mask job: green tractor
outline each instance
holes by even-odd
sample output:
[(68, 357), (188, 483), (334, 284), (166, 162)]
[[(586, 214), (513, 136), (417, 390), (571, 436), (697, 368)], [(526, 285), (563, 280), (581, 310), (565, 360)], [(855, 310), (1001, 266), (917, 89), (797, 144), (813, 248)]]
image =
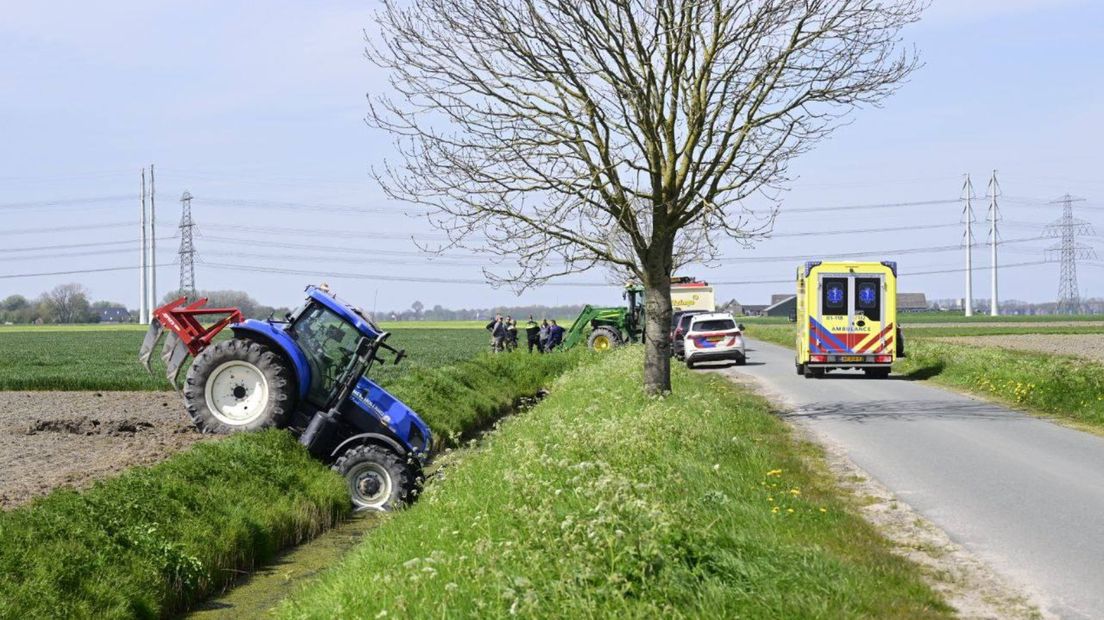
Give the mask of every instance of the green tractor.
[(643, 289), (640, 285), (628, 284), (623, 295), (627, 301), (628, 307), (596, 307), (589, 305), (585, 306), (571, 326), (565, 333), (562, 348), (567, 349), (585, 341), (590, 349), (597, 351), (606, 351), (626, 343), (640, 342), (643, 335), (643, 307), (642, 303)]

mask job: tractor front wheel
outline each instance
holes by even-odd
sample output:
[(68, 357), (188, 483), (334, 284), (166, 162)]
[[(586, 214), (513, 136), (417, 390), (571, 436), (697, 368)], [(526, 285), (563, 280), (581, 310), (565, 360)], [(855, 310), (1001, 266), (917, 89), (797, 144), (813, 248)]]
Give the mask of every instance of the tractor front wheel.
[(285, 426), (294, 405), (294, 394), (288, 367), (283, 358), (259, 343), (242, 339), (231, 339), (212, 346), (197, 356), (187, 374), (183, 394), (187, 409), (195, 424), (202, 432), (221, 434)]
[(343, 454), (333, 465), (333, 469), (345, 478), (351, 499), (355, 510), (391, 511), (409, 504), (416, 495), (419, 479), (417, 467), (393, 451), (382, 446), (369, 444), (352, 448)]
[(592, 350), (602, 352), (615, 348), (621, 344), (620, 334), (615, 329), (608, 327), (595, 327), (588, 338), (588, 347)]

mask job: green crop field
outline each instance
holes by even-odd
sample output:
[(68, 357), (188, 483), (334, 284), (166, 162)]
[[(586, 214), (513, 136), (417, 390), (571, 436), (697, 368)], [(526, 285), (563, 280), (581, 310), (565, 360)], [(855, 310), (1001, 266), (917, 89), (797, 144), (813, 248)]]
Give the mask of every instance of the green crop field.
[[(153, 377), (148, 375), (136, 359), (146, 329), (133, 325), (107, 326), (53, 326), (31, 327), (21, 326), (0, 328), (0, 390), (171, 390), (161, 369), (155, 366)], [(373, 369), (372, 376), (387, 381), (414, 367), (434, 367), (458, 362), (488, 349), (488, 337), (482, 327), (456, 328), (406, 328), (395, 329), (389, 342), (397, 347), (406, 349), (409, 355), (400, 366), (387, 365)]]

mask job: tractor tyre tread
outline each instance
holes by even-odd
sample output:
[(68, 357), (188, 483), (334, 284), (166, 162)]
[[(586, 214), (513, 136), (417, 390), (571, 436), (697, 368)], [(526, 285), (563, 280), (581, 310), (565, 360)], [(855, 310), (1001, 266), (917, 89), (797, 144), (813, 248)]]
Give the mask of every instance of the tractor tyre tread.
[(352, 488), (348, 489), (355, 511), (374, 509), (390, 512), (408, 506), (413, 502), (421, 491), (423, 480), (420, 467), (413, 457), (404, 457), (383, 446), (369, 443), (356, 446), (345, 451), (333, 464), (331, 468), (345, 478), (347, 485), (352, 483), (346, 477), (355, 465), (365, 461), (375, 462), (383, 466), (392, 478), (392, 494), (378, 509), (360, 505), (352, 500)]
[[(287, 425), (295, 406), (295, 393), (290, 370), (283, 357), (262, 344), (251, 340), (234, 338), (210, 346), (196, 357), (188, 371), (182, 391), (187, 410), (195, 425), (202, 433), (223, 434), (272, 428), (282, 428)], [(208, 408), (205, 393), (206, 382), (213, 371), (223, 363), (236, 360), (249, 362), (258, 368), (264, 375), (269, 387), (268, 414), (249, 424), (240, 426), (229, 425), (219, 420)]]
[(620, 333), (612, 327), (600, 326), (593, 329), (587, 340), (587, 345), (590, 350), (596, 350), (594, 344), (599, 336), (604, 335), (608, 337), (611, 344), (610, 348), (616, 348), (622, 344), (622, 339)]

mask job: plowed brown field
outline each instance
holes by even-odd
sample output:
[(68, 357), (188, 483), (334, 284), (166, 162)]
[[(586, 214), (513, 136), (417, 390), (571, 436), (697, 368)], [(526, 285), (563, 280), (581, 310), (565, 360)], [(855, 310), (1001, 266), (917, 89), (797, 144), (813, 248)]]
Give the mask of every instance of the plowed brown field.
[(206, 437), (195, 430), (178, 396), (172, 392), (0, 392), (0, 510), (24, 503), (57, 487), (86, 487), (97, 479), (120, 472), (132, 466), (153, 464)]

